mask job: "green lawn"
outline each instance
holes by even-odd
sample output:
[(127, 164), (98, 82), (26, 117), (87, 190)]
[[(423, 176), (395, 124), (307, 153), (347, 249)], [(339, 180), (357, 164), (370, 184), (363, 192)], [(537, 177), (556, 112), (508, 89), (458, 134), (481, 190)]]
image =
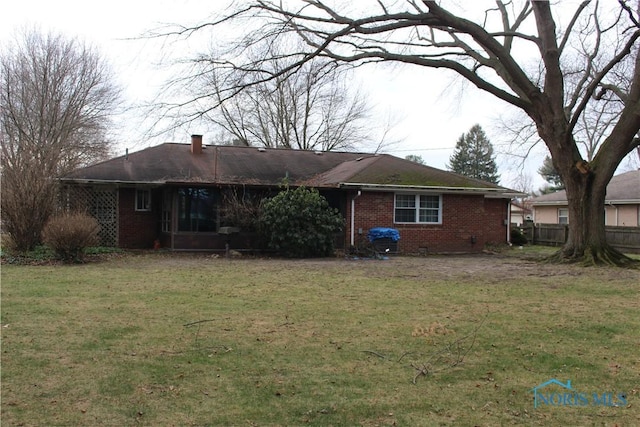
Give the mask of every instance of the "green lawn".
[[(640, 271), (548, 265), (520, 258), (516, 248), (510, 254), (449, 257), (392, 258), (386, 261), (225, 259), (200, 255), (130, 254), (105, 261), (71, 266), (2, 266), (2, 426), (76, 425), (90, 426), (177, 425), (348, 425), (455, 426), (536, 425), (640, 425)], [(588, 397), (588, 405), (541, 405), (535, 410), (532, 388), (552, 378), (571, 383), (574, 392)], [(612, 394), (611, 406), (592, 403), (592, 395)], [(566, 391), (554, 384), (545, 390), (561, 395)]]

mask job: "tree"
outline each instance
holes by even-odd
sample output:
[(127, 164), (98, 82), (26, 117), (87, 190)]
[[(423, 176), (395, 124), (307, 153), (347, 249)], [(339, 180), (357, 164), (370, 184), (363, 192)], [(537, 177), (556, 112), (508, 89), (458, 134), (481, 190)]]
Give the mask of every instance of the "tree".
[(552, 160), (550, 156), (545, 156), (542, 166), (538, 170), (538, 172), (550, 185), (547, 190), (550, 192), (561, 190), (565, 188), (564, 187), (561, 176), (558, 173), (553, 165)]
[(477, 123), (466, 134), (462, 134), (456, 143), (455, 151), (450, 158), (448, 168), (452, 171), (473, 178), (478, 179), (497, 184), (499, 181), (493, 148), (485, 133)]
[(94, 49), (74, 39), (67, 39), (60, 35), (45, 34), (32, 30), (20, 34), (13, 43), (3, 47), (0, 57), (0, 145), (2, 157), (2, 187), (1, 200), (3, 224), (19, 251), (29, 250), (40, 242), (42, 229), (54, 210), (56, 201), (57, 177), (81, 165), (104, 158), (109, 152), (110, 143), (106, 137), (110, 118), (118, 104), (120, 93), (105, 62)]
[(337, 209), (330, 208), (326, 199), (315, 189), (300, 187), (293, 189), (288, 187), (263, 203), (260, 220), (262, 233), (270, 248), (285, 256), (298, 258), (309, 257), (319, 257), (331, 255), (334, 249), (335, 233), (339, 232), (344, 224), (344, 220)]
[[(375, 152), (385, 145), (389, 124), (372, 123), (369, 116), (371, 109), (355, 84), (352, 71), (337, 66), (334, 62), (318, 57), (299, 65), (294, 73), (282, 73), (296, 60), (281, 50), (291, 46), (290, 39), (268, 47), (266, 52), (245, 52), (252, 62), (260, 62), (260, 68), (238, 68), (230, 72), (215, 62), (220, 48), (215, 46), (193, 59), (181, 62), (182, 72), (164, 86), (165, 98), (180, 99), (176, 102), (154, 104), (152, 114), (157, 117), (153, 126), (159, 133), (196, 123), (200, 126), (214, 126), (213, 131), (221, 134), (221, 139), (240, 145), (326, 151), (359, 149), (376, 143)], [(231, 94), (227, 91), (229, 84), (237, 88)], [(264, 78), (265, 73), (273, 78)]]
[[(253, 22), (256, 28), (234, 43), (236, 48), (217, 58), (216, 65), (229, 71), (246, 69), (261, 70), (261, 61), (251, 61), (244, 52), (248, 50), (266, 52), (265, 47), (293, 34), (305, 43), (304, 48), (290, 49), (288, 57), (296, 60), (276, 75), (285, 77), (295, 73), (301, 65), (317, 57), (326, 58), (348, 67), (388, 61), (450, 71), (479, 88), (523, 112), (534, 125), (540, 138), (549, 150), (554, 166), (562, 178), (567, 192), (570, 222), (567, 242), (556, 255), (556, 259), (602, 263), (625, 264), (631, 261), (606, 243), (604, 224), (604, 200), (606, 187), (618, 165), (640, 142), (637, 134), (640, 128), (640, 57), (637, 52), (640, 27), (637, 5), (625, 0), (616, 3), (581, 1), (571, 12), (567, 5), (541, 1), (497, 1), (495, 7), (480, 13), (453, 9), (454, 4), (443, 7), (436, 1), (377, 2), (377, 9), (359, 10), (348, 2), (337, 3), (334, 8), (319, 0), (283, 3), (263, 0), (250, 3), (242, 3), (236, 12), (209, 24), (206, 28), (226, 25), (232, 22)], [(575, 136), (580, 121), (590, 107), (600, 102), (606, 94), (620, 110), (591, 161), (585, 160)], [(254, 83), (277, 77), (265, 71)], [(231, 83), (224, 91), (231, 96), (239, 88)], [(625, 64), (630, 64), (626, 79), (619, 78)]]
[[(202, 92), (215, 94), (213, 102), (221, 107), (212, 112), (208, 117), (236, 140), (245, 145), (308, 150), (350, 150), (368, 138), (367, 124), (368, 110), (363, 98), (348, 85), (350, 74), (330, 63), (317, 59), (304, 64), (297, 73), (287, 78), (280, 76), (259, 85), (249, 86), (234, 97), (225, 101), (221, 93), (223, 89), (214, 69), (202, 75), (210, 78), (202, 87)], [(275, 75), (288, 64), (278, 56), (267, 65)]]
[(423, 158), (419, 155), (415, 155), (411, 154), (412, 155), (408, 155), (404, 158), (407, 160), (412, 161), (419, 164), (424, 165), (426, 164)]

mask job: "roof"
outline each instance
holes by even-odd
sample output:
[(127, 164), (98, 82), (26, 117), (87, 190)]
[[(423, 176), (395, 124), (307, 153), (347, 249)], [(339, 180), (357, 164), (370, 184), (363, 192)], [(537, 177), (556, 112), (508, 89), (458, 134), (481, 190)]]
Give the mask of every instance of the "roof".
[[(640, 169), (620, 174), (613, 177), (607, 186), (606, 193), (605, 203), (630, 204), (640, 204)], [(532, 206), (555, 205), (567, 205), (567, 200), (566, 191), (562, 190), (557, 192), (547, 194), (530, 199)]]
[(166, 143), (79, 169), (63, 177), (62, 181), (70, 183), (160, 184), (191, 184), (195, 183), (225, 185), (279, 186), (286, 177), (293, 186), (303, 185), (320, 188), (364, 188), (384, 190), (403, 188), (477, 192), (485, 194), (495, 194), (500, 197), (511, 197), (519, 193), (500, 186), (427, 166), (386, 154), (374, 154), (347, 152), (319, 152), (300, 150), (278, 149), (237, 146), (204, 146), (201, 154), (192, 154), (189, 144)]

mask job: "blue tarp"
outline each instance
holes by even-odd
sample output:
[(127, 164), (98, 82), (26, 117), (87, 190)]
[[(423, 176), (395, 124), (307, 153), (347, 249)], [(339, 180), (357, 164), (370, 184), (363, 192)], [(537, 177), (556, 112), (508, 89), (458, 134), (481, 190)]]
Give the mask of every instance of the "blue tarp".
[(393, 228), (380, 227), (376, 227), (370, 229), (367, 236), (369, 241), (372, 242), (376, 240), (384, 238), (388, 238), (395, 242), (400, 239), (400, 235), (398, 230)]

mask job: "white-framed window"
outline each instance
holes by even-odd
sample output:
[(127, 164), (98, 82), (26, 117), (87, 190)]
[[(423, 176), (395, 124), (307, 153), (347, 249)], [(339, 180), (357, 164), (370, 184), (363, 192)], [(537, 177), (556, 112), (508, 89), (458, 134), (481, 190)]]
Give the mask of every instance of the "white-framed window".
[(394, 223), (411, 223), (438, 224), (442, 224), (442, 195), (408, 194), (395, 194), (394, 219)]
[(558, 224), (568, 224), (569, 220), (568, 212), (568, 208), (558, 208)]
[(147, 189), (136, 189), (135, 196), (135, 211), (151, 211), (151, 190)]

